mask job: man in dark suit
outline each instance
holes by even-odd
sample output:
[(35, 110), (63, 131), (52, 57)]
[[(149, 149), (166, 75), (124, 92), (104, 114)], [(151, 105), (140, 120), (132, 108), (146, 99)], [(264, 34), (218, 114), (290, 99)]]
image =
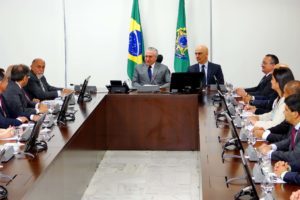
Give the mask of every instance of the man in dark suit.
[(298, 159), (299, 160), (295, 160), (289, 163), (283, 161), (279, 161), (275, 164), (274, 169), (274, 173), (283, 180), (288, 183), (300, 185), (300, 160)]
[(6, 107), (10, 117), (15, 118), (19, 116), (25, 116), (29, 119), (35, 121), (37, 121), (40, 117), (36, 114), (43, 113), (44, 113), (48, 111), (47, 105), (31, 101), (26, 93), (23, 89), (23, 87), (27, 85), (29, 77), (29, 67), (25, 65), (15, 65), (12, 67), (11, 74), (11, 79), (8, 84), (7, 88), (3, 95), (5, 103), (8, 106)]
[(158, 85), (161, 87), (169, 87), (170, 83), (170, 71), (167, 66), (157, 62), (157, 60), (158, 52), (156, 48), (150, 47), (146, 49), (145, 56), (145, 63), (137, 65), (135, 68), (132, 81), (132, 86), (134, 87), (141, 86), (149, 84), (150, 85)]
[(275, 94), (272, 93), (276, 93), (272, 88), (271, 81), (272, 77), (272, 73), (275, 67), (275, 65), (279, 63), (279, 60), (277, 56), (272, 54), (267, 54), (264, 58), (261, 65), (262, 69), (262, 72), (265, 74), (257, 86), (255, 87), (243, 89), (244, 88), (237, 88), (236, 91), (237, 94), (243, 97), (250, 95), (254, 98), (250, 99), (251, 100), (255, 100), (255, 95), (256, 96), (263, 96), (267, 98)]
[(290, 162), (294, 160), (299, 160), (300, 158), (300, 132), (300, 118), (300, 94), (294, 94), (290, 96), (288, 96), (285, 100), (285, 118), (287, 122), (291, 124), (289, 132), (289, 136), (285, 139), (276, 143), (269, 145), (264, 144), (259, 147), (259, 149), (262, 153), (263, 154), (267, 155), (273, 160), (280, 160), (288, 162)]
[(5, 76), (4, 71), (4, 70), (0, 68), (0, 128), (7, 128), (11, 126), (18, 126), (25, 122), (26, 122), (29, 120), (25, 117), (20, 116), (17, 118), (11, 118), (8, 116), (8, 112), (6, 108), (7, 106), (5, 103), (5, 102), (2, 95), (5, 90), (6, 90), (8, 83), (8, 78)]
[(220, 84), (224, 84), (224, 79), (222, 70), (220, 65), (216, 64), (213, 63), (208, 61), (208, 48), (204, 45), (200, 45), (196, 48), (195, 53), (196, 59), (198, 63), (188, 67), (188, 72), (203, 72), (205, 76), (204, 77), (203, 81), (203, 85), (207, 85), (216, 84), (214, 77), (215, 76)]
[(50, 100), (55, 98), (59, 96), (63, 96), (68, 94), (72, 92), (72, 90), (51, 86), (47, 81), (44, 75), (45, 67), (45, 62), (42, 58), (37, 58), (32, 61), (30, 74), (30, 78), (27, 85), (24, 88), (24, 89), (30, 97), (30, 99)]

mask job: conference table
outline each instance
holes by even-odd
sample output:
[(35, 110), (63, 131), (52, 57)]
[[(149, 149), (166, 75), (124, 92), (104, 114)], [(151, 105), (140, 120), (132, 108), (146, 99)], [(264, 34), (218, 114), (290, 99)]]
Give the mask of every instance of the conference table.
[[(223, 164), (221, 160), (221, 147), (217, 139), (218, 134), (223, 137), (228, 136), (228, 129), (216, 128), (213, 112), (215, 108), (211, 102), (212, 91), (207, 90), (200, 94), (139, 93), (121, 94), (96, 93), (93, 97), (92, 101), (76, 104), (75, 122), (68, 122), (63, 126), (54, 126), (50, 133), (54, 135), (48, 142), (48, 150), (37, 154), (33, 159), (29, 157), (23, 158), (15, 158), (4, 164), (0, 172), (15, 177), (12, 181), (1, 181), (2, 185), (6, 187), (9, 193), (7, 199), (81, 199), (82, 196), (104, 155), (106, 150), (159, 150), (200, 151), (201, 159), (201, 166), (203, 199), (233, 199), (233, 195), (241, 189), (241, 184), (231, 185), (226, 189), (224, 176), (230, 177), (243, 175), (242, 165), (239, 160), (232, 159), (227, 161)], [(298, 187), (285, 184), (275, 186), (274, 193), (277, 199), (285, 199)], [(1, 144), (14, 141), (0, 141)]]

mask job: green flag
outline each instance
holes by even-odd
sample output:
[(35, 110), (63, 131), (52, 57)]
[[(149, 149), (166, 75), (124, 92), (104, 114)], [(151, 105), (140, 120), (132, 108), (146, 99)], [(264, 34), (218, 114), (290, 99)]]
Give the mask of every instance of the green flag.
[(175, 72), (186, 72), (190, 64), (189, 60), (188, 49), (188, 45), (186, 27), (185, 8), (185, 1), (183, 0), (179, 0), (179, 4), (178, 15), (176, 33), (175, 53), (174, 64), (174, 68)]
[(127, 71), (127, 73), (130, 79), (132, 79), (134, 71), (135, 65), (137, 64), (141, 64), (143, 61), (142, 57), (144, 53), (143, 37), (142, 32), (139, 9), (138, 0), (133, 0), (132, 12), (131, 17), (130, 27), (129, 36), (128, 60)]

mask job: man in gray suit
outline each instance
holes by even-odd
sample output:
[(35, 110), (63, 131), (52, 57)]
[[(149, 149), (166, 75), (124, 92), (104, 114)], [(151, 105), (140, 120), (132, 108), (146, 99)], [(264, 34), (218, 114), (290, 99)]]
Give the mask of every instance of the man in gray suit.
[(285, 120), (291, 125), (289, 133), (289, 136), (285, 139), (279, 142), (269, 145), (263, 144), (263, 145), (259, 147), (259, 149), (262, 153), (263, 154), (267, 155), (273, 160), (281, 160), (286, 162), (290, 162), (294, 160), (299, 160), (300, 158), (300, 94), (294, 94), (290, 96), (288, 96), (285, 100)]
[(152, 47), (148, 47), (146, 51), (145, 56), (145, 63), (137, 65), (136, 65), (132, 81), (132, 86), (134, 87), (148, 85), (146, 84), (153, 85), (158, 85), (161, 87), (169, 87), (170, 81), (170, 72), (167, 66), (160, 63), (156, 62), (158, 54), (158, 50)]

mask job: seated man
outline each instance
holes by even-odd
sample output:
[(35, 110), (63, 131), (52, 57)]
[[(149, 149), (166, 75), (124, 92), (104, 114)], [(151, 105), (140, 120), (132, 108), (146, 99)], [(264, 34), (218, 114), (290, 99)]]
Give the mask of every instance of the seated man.
[[(248, 95), (256, 96), (263, 96), (267, 97), (273, 93), (275, 92), (272, 88), (271, 81), (272, 77), (272, 73), (275, 67), (275, 65), (279, 63), (278, 57), (272, 54), (267, 54), (264, 58), (262, 64), (262, 72), (265, 74), (257, 86), (255, 87), (243, 89), (244, 88), (238, 88), (236, 89), (236, 93), (242, 97), (244, 97)], [(256, 99), (251, 99), (254, 100)]]
[(297, 133), (300, 131), (300, 94), (293, 94), (285, 99), (285, 104), (286, 104), (284, 113), (286, 121), (291, 124), (289, 134), (289, 136), (285, 139), (279, 142), (269, 145), (264, 144), (259, 147), (260, 152), (265, 155), (267, 155), (273, 160), (280, 160), (288, 162), (290, 162), (294, 160), (299, 160), (300, 158), (300, 134)]
[(15, 118), (19, 116), (26, 116), (28, 119), (36, 121), (40, 118), (37, 114), (42, 113), (44, 113), (48, 111), (47, 105), (31, 101), (26, 93), (23, 89), (23, 87), (27, 85), (29, 77), (29, 73), (30, 71), (28, 66), (24, 65), (14, 65), (11, 71), (11, 81), (9, 81), (7, 88), (3, 95), (5, 103), (6, 103), (8, 112), (10, 117)]
[(277, 162), (274, 167), (274, 173), (283, 180), (288, 183), (300, 185), (300, 161), (299, 159), (291, 162), (290, 163), (290, 164), (286, 162), (280, 161)]
[[(5, 102), (2, 95), (6, 89), (8, 84), (8, 78), (5, 76), (4, 71), (4, 70), (0, 68), (0, 128), (7, 128), (11, 126), (18, 126), (25, 122), (26, 122), (29, 120), (25, 117), (20, 116), (17, 118), (11, 118), (8, 116), (8, 112), (6, 108), (7, 106), (5, 103)], [(9, 134), (9, 132), (4, 132), (3, 135)], [(1, 135), (0, 137), (1, 139)]]
[(44, 75), (45, 67), (45, 61), (40, 58), (37, 58), (32, 61), (30, 74), (30, 78), (27, 85), (24, 88), (24, 89), (30, 97), (30, 99), (50, 100), (55, 98), (59, 96), (63, 96), (72, 92), (72, 90), (59, 88), (57, 87), (51, 86), (47, 81)]
[(207, 85), (216, 84), (214, 77), (215, 76), (220, 84), (224, 84), (224, 79), (222, 70), (220, 65), (216, 64), (213, 63), (208, 61), (208, 48), (204, 45), (200, 45), (196, 48), (195, 53), (196, 59), (198, 63), (188, 67), (188, 72), (202, 72), (204, 73), (204, 77), (203, 82), (202, 80), (203, 85)]
[(170, 72), (167, 66), (160, 63), (156, 62), (158, 54), (158, 50), (152, 47), (150, 47), (146, 50), (145, 55), (145, 63), (137, 65), (136, 65), (133, 76), (132, 82), (132, 86), (134, 87), (146, 85), (148, 84), (153, 85), (158, 85), (162, 87), (169, 87), (170, 81)]

